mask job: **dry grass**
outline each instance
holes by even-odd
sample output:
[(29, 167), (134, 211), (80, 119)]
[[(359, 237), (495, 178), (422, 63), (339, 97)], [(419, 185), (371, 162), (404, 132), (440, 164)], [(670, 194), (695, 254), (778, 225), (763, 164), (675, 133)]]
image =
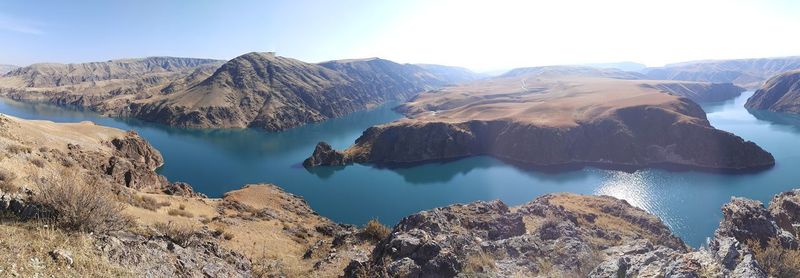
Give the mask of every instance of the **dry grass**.
[(362, 233), (365, 237), (371, 240), (379, 241), (388, 236), (391, 231), (388, 227), (382, 224), (376, 219), (370, 219), (364, 227)]
[(496, 269), (495, 259), (488, 255), (484, 252), (476, 252), (478, 253), (468, 255), (465, 260), (465, 263), (463, 267), (463, 271), (467, 274), (472, 274), (485, 273), (492, 270)]
[(29, 160), (31, 163), (39, 168), (43, 168), (45, 165), (45, 161), (39, 158), (30, 158)]
[(194, 216), (194, 214), (190, 212), (184, 210), (178, 209), (170, 209), (168, 212), (169, 215), (174, 216), (180, 216), (188, 218), (193, 218)]
[(800, 250), (784, 249), (776, 239), (771, 239), (766, 246), (762, 247), (756, 242), (749, 242), (747, 245), (753, 248), (756, 260), (764, 269), (768, 273), (770, 277), (800, 277)]
[(159, 202), (154, 198), (150, 196), (142, 195), (135, 195), (127, 201), (131, 204), (131, 205), (149, 210), (155, 211), (163, 207), (172, 205), (169, 201)]
[(98, 180), (92, 180), (86, 183), (71, 171), (65, 171), (59, 176), (54, 176), (45, 181), (37, 184), (37, 192), (34, 201), (53, 211), (51, 216), (55, 223), (64, 229), (77, 231), (102, 233), (127, 228), (132, 224), (132, 219), (121, 213), (124, 207), (108, 189), (100, 188)]
[(168, 238), (175, 243), (183, 247), (187, 247), (193, 244), (197, 241), (196, 230), (192, 227), (188, 225), (175, 223), (176, 222), (169, 222), (165, 223), (158, 223), (152, 226), (157, 231), (162, 235)]
[(6, 151), (8, 151), (10, 153), (15, 155), (20, 154), (30, 154), (32, 151), (33, 150), (29, 147), (27, 147), (19, 145), (10, 145), (6, 147)]
[[(128, 270), (110, 262), (95, 250), (92, 239), (84, 234), (68, 233), (64, 231), (44, 226), (40, 223), (30, 222), (22, 223), (10, 222), (8, 223), (0, 223), (0, 238), (14, 240), (0, 240), (0, 269), (0, 276), (5, 277), (133, 277), (133, 273)], [(74, 263), (70, 266), (53, 261), (47, 252), (59, 249), (70, 252)]]
[(15, 192), (19, 189), (14, 182), (16, 180), (17, 176), (15, 173), (5, 169), (0, 169), (0, 189), (4, 192)]

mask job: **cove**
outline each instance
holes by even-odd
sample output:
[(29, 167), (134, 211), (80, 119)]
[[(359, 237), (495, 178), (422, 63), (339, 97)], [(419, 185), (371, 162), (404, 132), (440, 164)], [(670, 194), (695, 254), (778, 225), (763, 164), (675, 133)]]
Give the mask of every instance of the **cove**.
[(676, 172), (659, 169), (651, 169), (629, 172), (589, 168), (560, 172), (525, 170), (488, 157), (475, 157), (448, 162), (390, 169), (359, 165), (344, 167), (322, 167), (307, 171), (300, 164), (313, 150), (317, 141), (326, 141), (338, 150), (347, 147), (369, 126), (391, 121), (403, 117), (390, 109), (395, 105), (390, 104), (321, 123), (308, 125), (277, 133), (270, 133), (254, 130), (199, 130), (174, 128), (135, 120), (104, 117), (91, 112), (44, 104), (21, 103), (5, 99), (0, 102), (0, 112), (26, 119), (41, 119), (63, 122), (93, 121), (99, 124), (138, 132), (163, 154), (166, 164), (158, 171), (171, 180), (191, 183), (196, 190), (216, 198), (247, 183), (265, 182), (277, 184), (290, 192), (304, 197), (317, 212), (337, 222), (362, 224), (373, 218), (390, 225), (407, 215), (424, 209), (479, 200), (501, 199), (510, 205), (519, 205), (543, 194), (566, 191), (587, 194), (609, 195), (623, 199), (658, 216), (691, 246), (701, 246), (716, 228), (721, 217), (720, 207), (733, 196), (742, 196), (767, 202), (774, 194), (799, 186), (800, 149), (794, 146), (800, 139), (800, 116), (760, 111), (749, 111), (742, 106), (752, 92), (746, 92), (738, 98), (724, 102), (702, 104), (712, 125), (757, 143), (775, 156), (777, 166), (762, 172), (736, 175), (688, 171)]

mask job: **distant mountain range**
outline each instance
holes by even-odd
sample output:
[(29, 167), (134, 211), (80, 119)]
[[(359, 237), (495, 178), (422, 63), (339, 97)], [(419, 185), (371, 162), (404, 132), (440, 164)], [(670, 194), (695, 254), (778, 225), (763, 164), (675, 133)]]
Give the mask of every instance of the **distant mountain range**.
[(772, 76), (789, 70), (800, 69), (800, 57), (782, 57), (777, 58), (738, 59), (732, 60), (713, 60), (685, 62), (668, 65), (664, 67), (654, 68), (649, 68), (644, 70), (645, 74), (652, 79), (700, 81), (723, 83), (730, 83), (750, 89), (756, 89)]
[(404, 100), (420, 92), (448, 85), (474, 80), (481, 76), (462, 68), (433, 65), (401, 64), (378, 58), (329, 61), (316, 64), (279, 56), (272, 53), (248, 53), (228, 61), (189, 58), (155, 57), (75, 64), (36, 64), (10, 71), (0, 79), (0, 94), (20, 100), (44, 101), (62, 105), (76, 105), (114, 116), (131, 117), (181, 127), (216, 128), (242, 128), (249, 127), (275, 131), (344, 115), (392, 101)]
[(20, 67), (13, 65), (0, 64), (0, 75), (6, 74), (6, 73), (16, 69)]

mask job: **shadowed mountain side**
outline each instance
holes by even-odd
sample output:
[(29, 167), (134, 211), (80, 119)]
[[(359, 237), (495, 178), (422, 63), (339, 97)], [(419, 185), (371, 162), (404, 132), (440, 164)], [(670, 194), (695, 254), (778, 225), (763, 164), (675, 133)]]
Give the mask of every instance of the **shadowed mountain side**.
[(777, 112), (800, 113), (800, 69), (779, 74), (766, 81), (765, 84), (750, 97), (744, 106), (750, 109), (759, 109)]

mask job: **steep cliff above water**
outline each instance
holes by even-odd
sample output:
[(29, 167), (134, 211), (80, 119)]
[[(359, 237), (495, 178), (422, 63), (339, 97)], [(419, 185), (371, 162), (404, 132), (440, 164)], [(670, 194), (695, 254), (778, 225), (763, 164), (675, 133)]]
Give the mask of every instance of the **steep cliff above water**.
[(783, 73), (775, 76), (766, 81), (765, 84), (750, 97), (744, 107), (753, 109), (768, 110), (777, 112), (800, 113), (800, 69)]
[(319, 161), (319, 154), (306, 161), (306, 166), (340, 164), (352, 162), (391, 165), (411, 164), (454, 159), (470, 156), (489, 155), (517, 163), (541, 167), (588, 164), (603, 166), (636, 168), (668, 165), (707, 169), (730, 170), (760, 169), (774, 164), (773, 156), (755, 144), (710, 126), (703, 110), (695, 102), (677, 95), (692, 92), (691, 88), (740, 91), (737, 87), (704, 83), (637, 80), (575, 76), (543, 76), (539, 71), (522, 75), (500, 78), (424, 93), (398, 108), (409, 118), (367, 129), (352, 147), (342, 152), (341, 161)]

